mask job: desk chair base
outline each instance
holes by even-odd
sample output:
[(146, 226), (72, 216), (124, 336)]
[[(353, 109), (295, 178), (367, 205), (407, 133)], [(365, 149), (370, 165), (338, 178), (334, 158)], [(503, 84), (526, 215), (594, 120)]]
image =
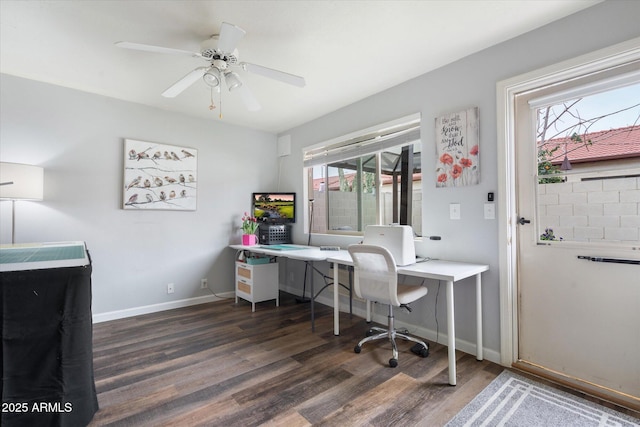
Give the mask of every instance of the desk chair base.
[[(393, 306), (389, 305), (388, 325), (388, 329), (373, 327), (367, 332), (367, 336), (358, 343), (354, 348), (354, 353), (360, 353), (363, 345), (368, 342), (381, 339), (388, 338), (392, 345), (392, 357), (389, 361), (389, 367), (397, 367), (398, 363), (398, 352), (395, 339), (399, 338), (416, 343), (412, 348), (413, 352), (424, 358), (429, 355), (429, 346), (423, 341), (403, 333), (397, 331), (394, 326)], [(417, 348), (420, 344), (421, 349)]]

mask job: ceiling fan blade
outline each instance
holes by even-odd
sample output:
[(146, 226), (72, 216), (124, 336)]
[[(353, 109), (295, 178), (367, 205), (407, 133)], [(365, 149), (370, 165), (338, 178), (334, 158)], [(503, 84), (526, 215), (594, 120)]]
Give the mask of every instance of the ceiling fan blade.
[(239, 27), (235, 25), (229, 23), (223, 22), (221, 28), (217, 46), (218, 50), (225, 53), (229, 53), (233, 52), (237, 45), (239, 41), (243, 38), (246, 33), (246, 31)]
[(250, 111), (259, 111), (261, 108), (261, 106), (248, 87), (244, 84), (235, 90), (240, 94), (242, 100), (246, 107)]
[(120, 41), (115, 43), (116, 46), (123, 48), (148, 52), (190, 56), (195, 57), (199, 57), (203, 56), (199, 53), (178, 49), (162, 47), (150, 45), (128, 42), (124, 41)]
[(273, 79), (292, 85), (299, 87), (304, 87), (306, 84), (305, 80), (303, 77), (280, 71), (262, 66), (254, 64), (248, 63), (243, 62), (241, 65), (244, 70), (252, 73), (257, 74)]
[(171, 86), (162, 93), (162, 96), (169, 98), (173, 98), (185, 90), (199, 79), (203, 77), (208, 67), (198, 67), (186, 75)]

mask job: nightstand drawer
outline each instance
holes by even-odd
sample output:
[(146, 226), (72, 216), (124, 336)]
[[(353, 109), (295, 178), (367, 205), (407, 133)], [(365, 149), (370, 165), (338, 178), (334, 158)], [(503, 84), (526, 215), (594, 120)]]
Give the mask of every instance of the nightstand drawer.
[(237, 284), (237, 290), (248, 295), (251, 295), (252, 293), (252, 286), (249, 284), (245, 283), (241, 281), (238, 281)]
[(238, 276), (240, 276), (250, 280), (252, 279), (252, 273), (253, 269), (251, 267), (243, 265), (244, 264), (238, 264), (237, 267), (237, 272)]

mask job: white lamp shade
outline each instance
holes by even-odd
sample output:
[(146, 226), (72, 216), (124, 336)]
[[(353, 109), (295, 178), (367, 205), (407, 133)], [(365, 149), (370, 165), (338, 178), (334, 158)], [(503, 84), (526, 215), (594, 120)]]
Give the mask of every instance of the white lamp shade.
[(213, 67), (211, 67), (211, 68), (207, 70), (203, 76), (203, 80), (204, 80), (206, 84), (213, 88), (218, 87), (220, 83), (220, 74), (219, 70)]
[(227, 86), (229, 91), (231, 91), (238, 88), (242, 86), (242, 82), (239, 77), (237, 73), (233, 72), (227, 72), (223, 75), (225, 76)]
[(44, 171), (41, 167), (23, 164), (0, 162), (0, 199), (17, 200), (43, 200), (44, 180)]

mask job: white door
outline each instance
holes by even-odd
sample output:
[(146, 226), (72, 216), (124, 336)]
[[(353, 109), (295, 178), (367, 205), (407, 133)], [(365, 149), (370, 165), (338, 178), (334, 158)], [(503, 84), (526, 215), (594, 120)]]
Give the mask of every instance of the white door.
[[(616, 77), (639, 69), (633, 65), (516, 96), (516, 183), (517, 211), (522, 223), (517, 225), (518, 313), (518, 360), (556, 375), (602, 388), (604, 394), (614, 392), (640, 399), (640, 139), (626, 141), (612, 132), (597, 132), (599, 121), (572, 128), (566, 111), (546, 107), (561, 105), (566, 109), (577, 99), (582, 98), (571, 115), (579, 117), (579, 122), (589, 118), (585, 102), (597, 97), (596, 105), (604, 105), (605, 99), (615, 101), (608, 109), (611, 113), (627, 102), (625, 91), (635, 90), (635, 104), (640, 104), (640, 83), (629, 87), (627, 79), (615, 93), (602, 88), (617, 86), (611, 83)], [(632, 108), (636, 118), (629, 128), (640, 136), (639, 106)], [(543, 146), (539, 124), (554, 134), (547, 132)]]

